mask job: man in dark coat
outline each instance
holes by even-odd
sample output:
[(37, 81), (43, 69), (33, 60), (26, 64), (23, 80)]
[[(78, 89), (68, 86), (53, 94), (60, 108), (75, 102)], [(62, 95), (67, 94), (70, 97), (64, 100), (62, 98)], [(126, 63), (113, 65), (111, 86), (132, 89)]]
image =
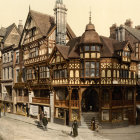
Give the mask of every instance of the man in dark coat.
[(42, 121), (44, 130), (47, 130), (47, 126), (48, 122), (47, 117), (43, 116)]
[(74, 137), (78, 136), (78, 125), (76, 120), (75, 119), (72, 125), (73, 131), (73, 135)]

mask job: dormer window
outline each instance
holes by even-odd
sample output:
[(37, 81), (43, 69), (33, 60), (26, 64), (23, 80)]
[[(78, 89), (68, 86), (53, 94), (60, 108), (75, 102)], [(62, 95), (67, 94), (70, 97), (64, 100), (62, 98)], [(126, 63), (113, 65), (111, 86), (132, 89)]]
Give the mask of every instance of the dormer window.
[(100, 58), (100, 46), (96, 45), (88, 46), (89, 45), (85, 46), (81, 46), (80, 53), (81, 58), (97, 58), (95, 59)]

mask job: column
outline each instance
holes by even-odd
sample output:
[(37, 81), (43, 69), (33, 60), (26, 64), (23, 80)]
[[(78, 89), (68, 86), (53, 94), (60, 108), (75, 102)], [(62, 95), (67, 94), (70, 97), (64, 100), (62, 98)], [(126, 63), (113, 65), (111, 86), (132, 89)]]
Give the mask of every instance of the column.
[(133, 116), (134, 120), (134, 125), (136, 125), (136, 86), (134, 89), (134, 118)]
[(109, 102), (110, 106), (109, 115), (109, 121), (112, 122), (112, 89), (109, 89), (110, 97), (110, 101)]
[(12, 89), (13, 99), (13, 113), (16, 113), (16, 103), (17, 105), (16, 96), (16, 90), (14, 89)]
[(79, 95), (79, 118), (81, 122), (81, 87), (78, 91)]
[(103, 121), (102, 120), (102, 108), (101, 110), (102, 106), (101, 94), (102, 92), (101, 87), (99, 87), (99, 122)]
[(50, 104), (51, 116), (51, 121), (53, 124), (54, 120), (54, 100), (55, 102), (54, 97), (54, 91), (50, 91)]
[(73, 121), (72, 120), (71, 116), (72, 112), (71, 107), (71, 99), (72, 89), (70, 88), (68, 89), (69, 95), (69, 122)]

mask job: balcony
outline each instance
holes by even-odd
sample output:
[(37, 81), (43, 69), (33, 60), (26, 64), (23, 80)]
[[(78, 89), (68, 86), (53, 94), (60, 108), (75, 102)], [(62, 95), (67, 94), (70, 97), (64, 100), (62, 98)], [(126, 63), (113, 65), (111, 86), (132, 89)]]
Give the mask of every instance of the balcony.
[(134, 101), (132, 100), (125, 100), (124, 103), (124, 105), (133, 105), (134, 103)]
[(12, 102), (12, 96), (5, 96), (4, 99), (4, 101), (11, 102)]
[(112, 106), (122, 106), (123, 104), (122, 100), (112, 100)]
[(64, 100), (56, 100), (55, 103), (56, 108), (57, 107), (68, 108), (69, 106), (69, 101), (67, 100), (68, 101)]
[(74, 108), (78, 108), (79, 106), (79, 100), (71, 100), (71, 107)]
[(44, 104), (50, 104), (50, 99), (49, 98), (41, 97), (33, 97), (32, 99), (32, 103), (34, 103), (41, 104), (39, 103)]
[(16, 99), (17, 103), (18, 102), (26, 103), (29, 102), (29, 97), (28, 96), (26, 97), (22, 96), (18, 96)]
[(47, 59), (47, 56), (45, 55), (41, 55), (43, 56), (38, 56), (34, 58), (32, 58), (25, 60), (24, 65), (28, 65), (41, 62), (44, 61), (48, 60)]
[[(56, 108), (57, 107), (68, 108), (69, 106), (69, 100), (56, 100), (55, 103)], [(70, 105), (72, 108), (78, 108), (79, 106), (79, 100), (71, 100)]]

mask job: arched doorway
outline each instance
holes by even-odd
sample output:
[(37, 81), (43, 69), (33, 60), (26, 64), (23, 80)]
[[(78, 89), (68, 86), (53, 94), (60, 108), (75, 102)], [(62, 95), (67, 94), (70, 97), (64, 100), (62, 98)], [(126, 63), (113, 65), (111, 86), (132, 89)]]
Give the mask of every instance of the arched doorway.
[(82, 96), (81, 106), (82, 112), (98, 112), (99, 110), (99, 98), (98, 94), (96, 90), (92, 88), (89, 88), (85, 90)]

